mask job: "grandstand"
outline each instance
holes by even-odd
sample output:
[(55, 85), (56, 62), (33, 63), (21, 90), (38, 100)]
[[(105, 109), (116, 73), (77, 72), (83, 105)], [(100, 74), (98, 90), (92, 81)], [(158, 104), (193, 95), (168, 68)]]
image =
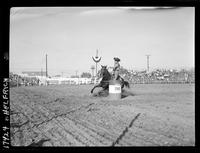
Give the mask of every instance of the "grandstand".
[[(127, 70), (123, 68), (122, 67), (120, 74), (124, 79), (131, 83), (136, 84), (147, 84), (168, 83), (195, 83), (195, 74), (193, 69), (189, 70), (181, 69), (183, 70), (173, 70), (171, 69), (167, 70), (157, 69), (153, 71), (149, 72), (145, 71), (139, 71)], [(100, 82), (100, 79), (95, 77), (87, 78), (76, 77), (74, 78), (69, 78), (58, 76), (60, 77), (47, 77), (45, 76), (46, 72), (40, 73), (42, 72), (22, 72), (22, 74), (16, 74), (10, 73), (10, 75), (11, 87), (24, 85), (24, 86), (35, 85), (51, 85), (55, 84), (62, 85), (60, 84), (77, 85), (92, 84), (96, 84)]]

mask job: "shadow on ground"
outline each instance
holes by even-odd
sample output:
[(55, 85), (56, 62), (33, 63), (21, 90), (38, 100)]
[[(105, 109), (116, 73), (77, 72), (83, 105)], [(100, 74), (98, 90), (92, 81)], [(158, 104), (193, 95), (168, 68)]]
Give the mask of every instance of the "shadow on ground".
[[(98, 92), (93, 94), (94, 97), (108, 97), (109, 95), (109, 91), (107, 90), (102, 90)], [(121, 97), (122, 99), (127, 97), (129, 96), (133, 96), (136, 94), (131, 93), (133, 92), (127, 91), (123, 89), (121, 95)]]

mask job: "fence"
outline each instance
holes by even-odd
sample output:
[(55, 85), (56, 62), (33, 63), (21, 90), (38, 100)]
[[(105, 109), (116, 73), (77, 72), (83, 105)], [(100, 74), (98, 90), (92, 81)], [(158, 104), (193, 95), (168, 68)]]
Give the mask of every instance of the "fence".
[[(175, 72), (177, 71), (172, 72), (168, 71), (155, 71), (148, 74), (142, 71), (133, 73), (127, 71), (121, 74), (120, 75), (131, 84), (188, 84), (195, 83), (195, 78), (194, 71), (188, 71), (188, 72), (184, 70), (185, 71)], [(10, 73), (10, 87), (37, 85), (44, 85), (63, 84), (73, 85), (92, 84), (96, 84), (100, 82), (101, 81), (97, 78), (60, 78), (62, 77), (54, 78), (39, 77), (25, 77), (15, 74)]]

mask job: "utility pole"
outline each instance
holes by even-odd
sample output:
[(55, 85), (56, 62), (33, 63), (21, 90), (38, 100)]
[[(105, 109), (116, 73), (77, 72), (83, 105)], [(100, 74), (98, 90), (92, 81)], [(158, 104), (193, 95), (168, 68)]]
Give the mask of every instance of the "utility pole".
[(92, 74), (92, 79), (94, 76), (94, 72), (95, 66), (93, 65), (91, 66)]
[(43, 69), (41, 67), (41, 75), (43, 78)]
[(17, 88), (19, 85), (18, 86), (19, 81), (19, 76), (17, 74)]
[(149, 72), (149, 57), (152, 55), (146, 55), (147, 57), (147, 72)]
[(98, 50), (96, 50), (96, 54), (95, 58), (93, 57), (92, 57), (94, 62), (96, 63), (96, 77), (97, 75), (97, 71), (98, 73), (97, 69), (97, 65), (99, 61), (100, 63), (101, 57), (98, 56)]
[(47, 53), (46, 56), (46, 78), (48, 76), (47, 67)]

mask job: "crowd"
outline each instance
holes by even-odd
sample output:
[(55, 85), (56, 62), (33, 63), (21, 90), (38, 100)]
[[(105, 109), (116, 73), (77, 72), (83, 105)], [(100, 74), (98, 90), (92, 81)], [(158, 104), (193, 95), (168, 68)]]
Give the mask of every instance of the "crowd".
[(177, 71), (179, 70), (168, 70), (158, 69), (150, 72), (144, 71), (134, 71), (122, 70), (121, 75), (122, 77), (131, 83), (139, 84), (140, 83), (145, 83), (143, 84), (152, 83), (194, 83), (195, 81), (195, 77), (194, 70), (184, 70), (184, 69)]
[(40, 80), (35, 77), (23, 77), (19, 75), (15, 74), (14, 75), (11, 71), (11, 73), (9, 73), (10, 85), (10, 87), (23, 86), (28, 86), (39, 85)]
[[(126, 80), (131, 83), (136, 84), (142, 84), (161, 83), (194, 83), (195, 81), (195, 77), (194, 70), (187, 70), (183, 69), (178, 71), (179, 70), (168, 70), (158, 69), (150, 72), (144, 71), (137, 71), (129, 70), (122, 68), (121, 67), (120, 74), (125, 80)], [(41, 85), (41, 80), (35, 77), (25, 77), (15, 74), (11, 73), (9, 74), (10, 82), (10, 87), (23, 86), (30, 86)]]

